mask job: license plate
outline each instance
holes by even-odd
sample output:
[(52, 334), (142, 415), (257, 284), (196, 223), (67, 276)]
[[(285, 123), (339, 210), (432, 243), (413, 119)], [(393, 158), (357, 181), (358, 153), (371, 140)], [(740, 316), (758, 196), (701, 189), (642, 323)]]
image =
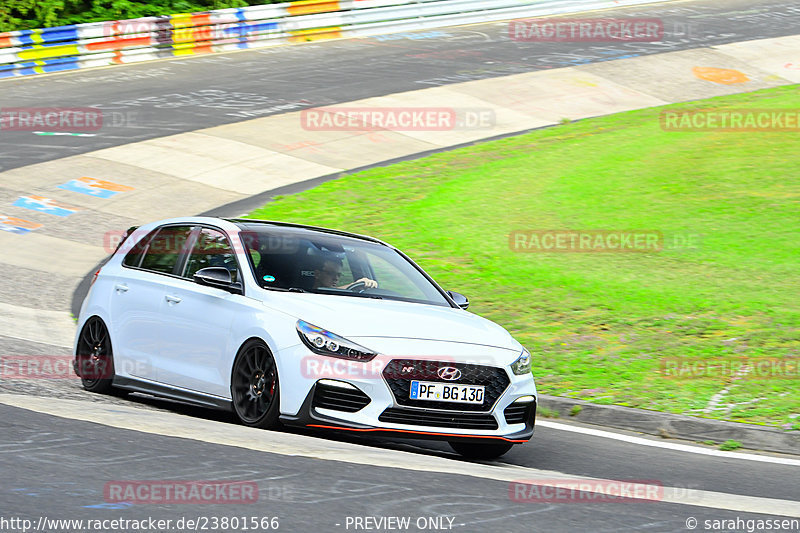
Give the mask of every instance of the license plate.
[(452, 384), (436, 382), (416, 381), (412, 381), (410, 389), (410, 399), (419, 400), (442, 401), (458, 403), (477, 404), (482, 404), (484, 397), (484, 386), (476, 385)]

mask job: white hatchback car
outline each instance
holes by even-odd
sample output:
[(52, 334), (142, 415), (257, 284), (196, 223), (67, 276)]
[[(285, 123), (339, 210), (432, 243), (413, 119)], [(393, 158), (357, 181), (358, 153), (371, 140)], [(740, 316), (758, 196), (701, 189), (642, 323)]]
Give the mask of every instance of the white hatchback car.
[(105, 265), (97, 271), (81, 310), (75, 345), (75, 369), (86, 389), (95, 392), (140, 392), (233, 411), (245, 425), (266, 428), (284, 424), (414, 438), (447, 440), (456, 451), (468, 457), (494, 458), (532, 437), (537, 400), (529, 353), (500, 326), (466, 311), (466, 297), (440, 288), (422, 269), (400, 251), (376, 239), (327, 229), (274, 222), (197, 217), (165, 220), (132, 229)]

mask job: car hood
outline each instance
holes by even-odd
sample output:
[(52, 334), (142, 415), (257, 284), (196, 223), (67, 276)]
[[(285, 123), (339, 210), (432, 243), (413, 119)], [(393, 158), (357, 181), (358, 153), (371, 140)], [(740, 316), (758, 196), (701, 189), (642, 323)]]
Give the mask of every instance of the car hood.
[(396, 338), (454, 342), (502, 348), (519, 351), (522, 347), (504, 328), (484, 318), (460, 309), (390, 300), (315, 294), (289, 293), (269, 292), (265, 305), (347, 338)]

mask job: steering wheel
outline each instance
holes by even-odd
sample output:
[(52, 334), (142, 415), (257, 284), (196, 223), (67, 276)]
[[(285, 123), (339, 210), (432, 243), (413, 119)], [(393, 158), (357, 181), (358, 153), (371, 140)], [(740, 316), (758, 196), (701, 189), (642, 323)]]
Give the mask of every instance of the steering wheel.
[(363, 293), (366, 289), (366, 283), (363, 281), (357, 281), (348, 286), (347, 289), (353, 292), (359, 293)]

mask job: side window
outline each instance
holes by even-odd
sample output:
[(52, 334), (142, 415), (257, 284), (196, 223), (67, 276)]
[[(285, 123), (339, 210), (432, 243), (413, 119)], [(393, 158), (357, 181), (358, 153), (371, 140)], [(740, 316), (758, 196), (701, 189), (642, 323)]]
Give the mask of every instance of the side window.
[[(126, 255), (123, 261), (123, 266), (134, 267), (139, 267), (143, 256), (148, 244), (158, 230), (157, 229), (152, 231), (133, 245)], [(126, 246), (125, 241), (121, 245)]]
[(192, 229), (190, 226), (172, 226), (159, 229), (157, 234), (150, 240), (141, 263), (140, 268), (162, 273), (172, 274), (179, 257), (181, 251), (187, 240)]
[(191, 279), (196, 272), (203, 268), (210, 267), (223, 267), (230, 270), (233, 282), (238, 281), (238, 268), (235, 254), (225, 234), (215, 229), (203, 228), (199, 234), (186, 266), (184, 277)]

